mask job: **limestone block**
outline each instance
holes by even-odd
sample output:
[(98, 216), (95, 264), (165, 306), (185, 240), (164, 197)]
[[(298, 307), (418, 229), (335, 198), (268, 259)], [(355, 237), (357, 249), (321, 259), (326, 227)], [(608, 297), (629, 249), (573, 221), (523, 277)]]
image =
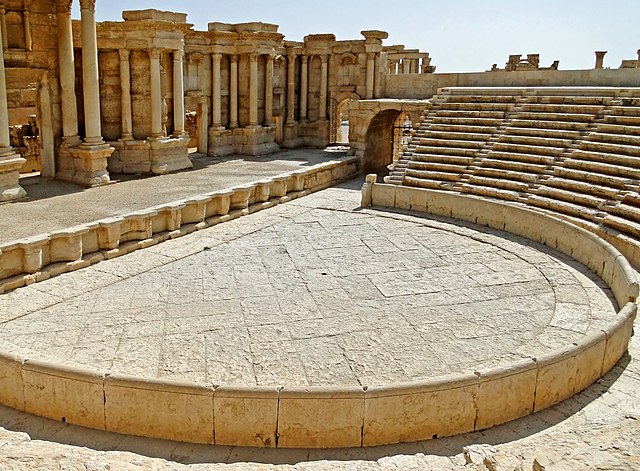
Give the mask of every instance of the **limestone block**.
[(122, 217), (114, 217), (112, 218), (105, 219), (98, 222), (99, 226), (97, 230), (99, 246), (101, 250), (111, 250), (116, 248), (120, 245), (121, 226), (124, 220)]
[(206, 195), (202, 195), (184, 201), (184, 206), (181, 211), (181, 223), (182, 225), (194, 223), (199, 223), (204, 221), (206, 216), (206, 209), (207, 205), (212, 198), (211, 196)]
[(606, 345), (602, 367), (602, 374), (608, 372), (620, 359), (628, 349), (629, 341), (633, 332), (633, 324), (636, 317), (637, 307), (636, 303), (627, 303), (621, 310), (613, 321), (604, 331), (607, 337), (606, 341)]
[(70, 262), (82, 259), (83, 250), (82, 245), (82, 237), (89, 230), (85, 227), (79, 226), (72, 228), (55, 232), (50, 235), (51, 239), (49, 244), (50, 250), (50, 263), (63, 262)]
[(83, 234), (82, 239), (82, 244), (83, 256), (96, 252), (100, 249), (99, 244), (98, 229), (99, 225), (96, 221), (91, 223), (85, 224), (88, 230)]
[(24, 264), (25, 260), (24, 255), (19, 243), (9, 243), (11, 244), (6, 244), (0, 247), (0, 258), (0, 279), (5, 279), (15, 275), (25, 273)]
[(152, 230), (153, 234), (158, 234), (167, 231), (174, 231), (179, 229), (182, 223), (182, 212), (186, 203), (180, 202), (176, 202), (165, 205), (156, 208), (158, 215), (152, 218)]
[(289, 175), (289, 179), (288, 184), (289, 191), (294, 191), (298, 192), (304, 190), (304, 186), (306, 174), (306, 170), (296, 170)]
[(575, 347), (572, 345), (561, 350), (557, 350), (541, 356), (537, 358), (538, 370), (538, 375), (534, 408), (534, 412), (540, 411), (565, 399), (573, 395), (576, 376), (576, 366)]
[(364, 392), (362, 388), (345, 388), (341, 390), (333, 390), (326, 388), (285, 389), (280, 391), (278, 417), (278, 447), (291, 448), (307, 447), (314, 448), (358, 447), (362, 445), (362, 432), (364, 409)]
[(316, 189), (328, 185), (332, 180), (332, 176), (331, 171), (320, 167), (309, 172), (305, 180), (305, 189)]
[(182, 383), (164, 380), (149, 380), (113, 374), (105, 379), (105, 413), (107, 430), (121, 433), (196, 443), (214, 444), (214, 392), (212, 386)]
[(605, 354), (606, 344), (606, 336), (604, 332), (598, 332), (582, 339), (578, 343), (575, 349), (576, 353), (575, 368), (576, 366), (575, 380), (573, 394), (576, 394), (592, 384), (602, 376), (602, 367)]
[(19, 244), (23, 254), (23, 265), (22, 269), (24, 273), (28, 273), (32, 274), (37, 272), (47, 264), (48, 252), (48, 244), (50, 240), (50, 235), (40, 235), (21, 240)]
[(288, 183), (289, 177), (280, 175), (281, 176), (276, 176), (271, 178), (273, 182), (271, 186), (270, 193), (271, 191), (271, 197), (282, 197), (286, 196), (288, 189)]
[(450, 203), (451, 197), (451, 193), (440, 191), (432, 190), (427, 192), (427, 211), (431, 214), (442, 216), (451, 217), (451, 207)]
[(473, 402), (478, 390), (478, 378), (474, 375), (460, 375), (449, 377), (435, 378), (429, 381), (389, 387), (370, 387), (365, 393), (364, 446), (370, 446), (424, 440), (473, 431), (477, 411)]
[(270, 179), (260, 180), (261, 181), (256, 182), (255, 190), (250, 200), (250, 204), (259, 203), (263, 203), (269, 200), (271, 193), (271, 187), (273, 184), (273, 180)]
[(142, 240), (149, 239), (152, 235), (152, 218), (157, 215), (157, 210), (144, 210), (128, 214), (123, 218), (125, 219), (121, 225), (121, 230), (120, 243), (131, 241)]
[(215, 216), (223, 216), (228, 214), (230, 208), (231, 198), (234, 193), (234, 190), (222, 190), (206, 194), (211, 197), (207, 205), (206, 212), (206, 217), (209, 218)]
[(232, 210), (239, 210), (246, 209), (248, 206), (250, 198), (254, 190), (255, 186), (254, 184), (249, 184), (245, 185), (239, 186), (233, 188), (233, 194), (231, 195), (230, 208)]
[(18, 356), (6, 353), (0, 353), (0, 403), (9, 407), (20, 410), (24, 410), (24, 389), (22, 377), (22, 367), (24, 360)]
[(396, 191), (397, 187), (396, 185), (378, 184), (374, 184), (372, 190), (372, 204), (375, 206), (379, 206), (392, 208), (395, 207), (396, 199)]
[(28, 360), (23, 366), (25, 412), (44, 417), (96, 429), (105, 430), (103, 383), (104, 379), (103, 375), (93, 371), (75, 368), (65, 365), (40, 361)]
[(615, 296), (619, 306), (623, 306), (629, 301), (635, 301), (638, 299), (639, 283), (635, 272), (625, 257), (617, 254), (613, 263), (613, 272), (610, 280), (605, 280), (612, 290)]
[(530, 414), (533, 410), (536, 388), (537, 366), (533, 360), (527, 359), (505, 367), (494, 368), (489, 370), (480, 370), (479, 375), (480, 381), (477, 398), (477, 411), (476, 430), (482, 430)]
[(153, 9), (146, 9), (144, 10), (133, 10), (123, 11), (122, 16), (125, 21), (156, 21), (186, 24), (187, 15), (183, 13), (170, 12)]
[(217, 445), (249, 446), (260, 447), (276, 447), (277, 418), (278, 410), (278, 389), (265, 387), (245, 388), (218, 387), (215, 392), (214, 410), (215, 424), (215, 441)]

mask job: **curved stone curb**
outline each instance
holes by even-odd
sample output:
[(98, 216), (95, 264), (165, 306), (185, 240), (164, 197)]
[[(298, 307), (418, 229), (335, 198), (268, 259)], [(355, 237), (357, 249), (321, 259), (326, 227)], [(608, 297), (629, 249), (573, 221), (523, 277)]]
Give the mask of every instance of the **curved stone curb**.
[[(607, 282), (622, 308), (606, 329), (588, 335), (580, 341), (544, 355), (489, 369), (432, 378), (428, 380), (371, 387), (246, 387), (186, 383), (108, 374), (67, 365), (28, 359), (28, 354), (0, 353), (0, 403), (29, 413), (102, 430), (189, 442), (241, 446), (324, 448), (370, 446), (423, 440), (479, 430), (515, 419), (548, 407), (581, 391), (611, 369), (626, 351), (637, 309), (638, 284), (633, 270), (615, 248), (588, 232), (559, 219), (549, 218), (535, 212), (459, 195), (413, 189), (416, 201), (425, 201), (424, 209), (516, 233), (552, 246), (586, 264)], [(381, 202), (385, 198), (397, 208), (396, 186), (375, 184), (375, 177), (368, 177), (363, 192), (365, 201)]]
[(109, 218), (71, 228), (7, 243), (0, 246), (0, 294), (27, 285), (42, 281), (66, 272), (72, 271), (180, 236), (199, 230), (321, 190), (357, 174), (357, 159), (351, 158), (341, 161), (335, 161), (322, 164), (225, 190), (212, 192), (121, 216)]

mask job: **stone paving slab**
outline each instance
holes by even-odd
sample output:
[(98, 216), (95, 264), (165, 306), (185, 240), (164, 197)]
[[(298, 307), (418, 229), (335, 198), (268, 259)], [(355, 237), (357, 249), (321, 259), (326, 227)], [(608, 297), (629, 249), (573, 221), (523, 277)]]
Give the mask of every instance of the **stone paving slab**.
[(33, 290), (55, 300), (49, 307), (31, 309), (16, 316), (4, 301), (0, 316), (0, 340), (34, 351), (37, 357), (118, 373), (154, 378), (229, 385), (292, 386), (368, 386), (425, 379), (438, 375), (471, 371), (545, 353), (607, 326), (616, 311), (609, 289), (580, 264), (541, 245), (500, 232), (392, 212), (359, 208), (358, 181), (236, 220), (34, 285)]

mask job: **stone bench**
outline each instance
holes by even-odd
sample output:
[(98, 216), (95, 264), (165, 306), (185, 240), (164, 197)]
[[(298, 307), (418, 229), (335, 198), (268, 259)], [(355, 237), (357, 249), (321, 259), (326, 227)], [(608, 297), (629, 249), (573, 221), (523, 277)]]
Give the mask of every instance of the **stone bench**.
[(616, 124), (636, 127), (640, 126), (640, 116), (631, 116), (609, 115), (604, 116), (604, 124)]
[[(492, 182), (488, 182), (487, 186), (481, 185), (485, 180), (478, 180), (475, 184), (466, 183), (462, 185), (460, 191), (466, 193), (510, 201), (518, 201), (520, 198), (520, 193), (517, 191), (512, 191), (508, 189), (503, 189), (498, 187)], [(506, 181), (501, 184), (507, 185)]]
[(490, 153), (487, 158), (483, 158), (477, 166), (477, 168), (490, 168), (504, 170), (509, 170), (515, 173), (522, 173), (523, 178), (529, 178), (525, 175), (530, 174), (538, 175), (546, 173), (546, 172), (549, 167), (545, 165), (534, 164), (511, 160), (503, 160), (492, 158), (493, 154)]
[(568, 158), (562, 163), (565, 167), (583, 170), (624, 178), (636, 180), (640, 178), (640, 168), (625, 167), (620, 165), (609, 164), (599, 161), (579, 160), (580, 154), (576, 153), (576, 158)]
[(489, 136), (485, 133), (459, 132), (455, 132), (436, 130), (432, 130), (430, 127), (425, 130), (419, 130), (414, 134), (415, 138), (422, 139), (435, 139), (453, 141), (476, 141), (487, 142)]
[(527, 111), (522, 111), (515, 114), (514, 120), (554, 121), (585, 123), (592, 123), (595, 119), (595, 115), (589, 114), (566, 113), (558, 112), (549, 112)]
[(623, 136), (640, 136), (640, 126), (630, 126), (619, 124), (605, 123), (603, 124), (597, 124), (596, 128), (596, 132), (599, 133), (615, 134)]
[(480, 169), (469, 177), (466, 183), (502, 189), (506, 189), (519, 192), (528, 192), (529, 186), (524, 177), (523, 174), (514, 175), (514, 172), (497, 172), (491, 169)]
[[(457, 133), (465, 133), (479, 135), (485, 135), (487, 139), (493, 133), (497, 132), (498, 128), (494, 125), (468, 125), (456, 123), (452, 124), (448, 123), (433, 122), (424, 132), (434, 132)], [(423, 131), (421, 129), (418, 133)]]
[[(516, 131), (520, 128), (513, 129), (509, 128), (505, 130), (505, 134), (500, 135), (498, 143), (502, 144), (503, 143), (518, 144), (528, 146), (558, 148), (565, 149), (571, 145), (573, 141), (572, 139), (561, 138), (522, 134), (520, 134)], [(576, 133), (576, 137), (580, 134)]]
[(432, 121), (433, 124), (444, 124), (466, 126), (488, 126), (496, 128), (501, 126), (504, 121), (503, 119), (491, 118), (485, 118), (477, 117), (473, 118), (469, 117), (457, 117), (435, 116)]
[(505, 152), (497, 150), (492, 150), (487, 153), (487, 157), (494, 159), (526, 163), (530, 163), (549, 166), (554, 164), (555, 160), (554, 157), (536, 154)]
[(541, 103), (522, 103), (520, 106), (524, 112), (549, 113), (568, 115), (576, 115), (580, 116), (585, 115), (595, 115), (601, 112), (606, 108), (602, 105), (568, 104), (545, 103)]
[(476, 101), (472, 102), (464, 101), (461, 102), (457, 101), (446, 101), (438, 104), (439, 109), (470, 111), (474, 110), (483, 112), (488, 111), (493, 111), (504, 112), (510, 110), (513, 105), (512, 101), (502, 103), (490, 102), (484, 102)]
[(551, 211), (568, 215), (589, 221), (594, 222), (600, 214), (598, 210), (573, 203), (559, 200), (555, 198), (535, 195), (529, 195), (526, 201), (528, 205), (539, 207), (551, 210)]
[(621, 142), (608, 142), (592, 139), (594, 136), (590, 135), (588, 140), (582, 142), (579, 148), (603, 153), (606, 161), (607, 155), (614, 155), (614, 154), (640, 157), (640, 147), (634, 145), (630, 145), (628, 141), (624, 142), (625, 136), (619, 136)]
[(556, 156), (560, 156), (565, 152), (565, 148), (539, 145), (527, 142), (526, 137), (523, 143), (517, 143), (498, 141), (493, 145), (492, 150), (521, 154), (537, 155)]
[[(472, 156), (478, 152), (478, 148), (468, 148), (454, 147), (436, 146), (416, 145), (412, 150), (412, 152), (420, 154), (444, 154), (449, 155)], [(449, 144), (448, 142), (445, 144)]]
[(584, 143), (581, 148), (572, 152), (569, 157), (581, 160), (586, 160), (598, 162), (605, 162), (609, 164), (613, 164), (631, 168), (638, 168), (640, 163), (640, 158), (631, 156), (611, 153), (607, 153), (595, 150), (589, 150), (589, 146)]
[(541, 185), (536, 189), (535, 194), (539, 196), (543, 196), (583, 206), (599, 209), (603, 207), (607, 203), (606, 199), (601, 198), (579, 192), (572, 191), (568, 189), (558, 188)]
[(531, 118), (526, 118), (519, 115), (509, 122), (511, 128), (531, 128), (537, 131), (538, 130), (582, 131), (587, 130), (592, 122), (563, 121), (559, 120), (547, 120), (535, 113), (531, 113)]
[(571, 179), (554, 176), (543, 180), (542, 182), (545, 186), (568, 190), (584, 194), (612, 200), (616, 199), (620, 194), (619, 190)]
[(483, 141), (442, 139), (422, 137), (417, 137), (412, 140), (412, 144), (416, 146), (437, 147), (451, 147), (473, 149), (479, 149), (485, 145)]
[(504, 119), (505, 115), (505, 112), (499, 111), (491, 111), (459, 110), (440, 109), (434, 112), (434, 118), (444, 117), (463, 118), (483, 118)]
[(580, 131), (576, 130), (549, 128), (548, 129), (533, 127), (520, 127), (511, 125), (504, 129), (504, 134), (501, 135), (501, 139), (508, 136), (525, 136), (543, 139), (572, 141), (580, 138)]
[(440, 172), (457, 173), (462, 174), (468, 169), (467, 165), (461, 165), (449, 164), (437, 162), (428, 162), (412, 161), (407, 164), (407, 168), (413, 170), (429, 171)]
[(405, 177), (411, 177), (415, 179), (422, 179), (444, 181), (458, 181), (461, 177), (461, 173), (451, 173), (444, 171), (436, 171), (415, 169), (410, 167), (406, 168)]
[(415, 154), (412, 156), (412, 160), (418, 162), (428, 162), (448, 164), (464, 165), (468, 165), (474, 162), (474, 158), (469, 156), (464, 156), (424, 153), (426, 154)]
[(609, 175), (604, 175), (574, 168), (560, 167), (554, 167), (553, 172), (554, 175), (560, 177), (574, 180), (585, 183), (599, 185), (604, 187), (613, 188), (621, 190), (628, 190), (633, 186), (633, 181), (626, 178), (622, 178)]

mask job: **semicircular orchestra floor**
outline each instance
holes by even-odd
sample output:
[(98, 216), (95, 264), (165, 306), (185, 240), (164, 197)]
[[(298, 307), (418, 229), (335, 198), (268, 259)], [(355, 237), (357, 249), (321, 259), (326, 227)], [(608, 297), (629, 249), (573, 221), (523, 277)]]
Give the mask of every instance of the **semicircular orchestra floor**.
[(547, 248), (509, 234), (416, 215), (358, 209), (357, 182), (282, 205), (1, 296), (0, 343), (29, 350), (29, 357), (82, 365), (99, 371), (165, 379), (235, 385), (375, 385), (409, 381), (496, 365), (540, 354), (568, 344), (607, 325), (617, 310), (609, 289), (582, 265)]

